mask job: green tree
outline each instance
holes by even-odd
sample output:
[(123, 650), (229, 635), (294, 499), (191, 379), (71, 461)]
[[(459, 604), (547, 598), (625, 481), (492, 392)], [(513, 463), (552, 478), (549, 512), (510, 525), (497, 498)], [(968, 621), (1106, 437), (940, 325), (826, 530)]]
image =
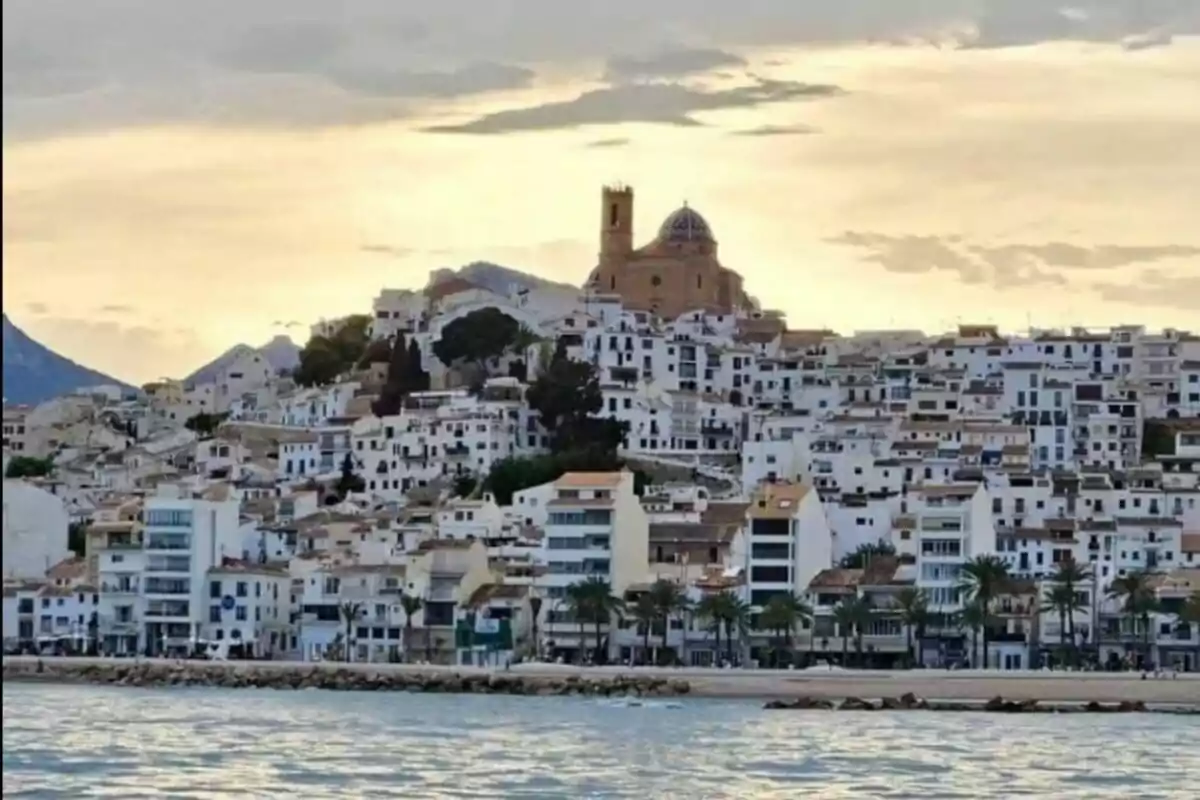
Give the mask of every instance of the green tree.
[[(670, 649), (669, 638), (670, 624), (671, 620), (687, 611), (690, 607), (690, 602), (683, 588), (672, 580), (658, 579), (651, 586), (648, 592), (659, 619), (663, 633), (663, 641), (664, 649)], [(676, 653), (676, 661), (681, 660), (680, 654)]]
[(984, 613), (985, 622), (982, 628), (983, 668), (987, 667), (990, 655), (988, 629), (994, 601), (1009, 588), (1011, 580), (1007, 564), (1002, 558), (996, 555), (981, 555), (970, 560), (963, 566), (962, 579), (959, 589), (967, 599), (980, 605)]
[(402, 592), (400, 599), (400, 605), (405, 616), (404, 635), (404, 659), (406, 663), (410, 661), (415, 615), (421, 611), (424, 605), (423, 600), (419, 597)]
[(366, 368), (378, 363), (388, 363), (392, 356), (393, 349), (390, 342), (385, 338), (378, 338), (370, 341), (365, 350), (363, 355), (356, 366), (359, 368)]
[(750, 616), (749, 605), (739, 596), (728, 589), (721, 592), (703, 597), (696, 607), (696, 615), (707, 622), (716, 635), (715, 650), (719, 661), (723, 629), (725, 633), (726, 660), (731, 663), (735, 660), (733, 647), (748, 628)]
[(1114, 579), (1109, 588), (1108, 595), (1121, 601), (1123, 614), (1129, 621), (1130, 632), (1135, 635), (1140, 626), (1143, 639), (1143, 655), (1145, 663), (1150, 660), (1150, 636), (1151, 632), (1150, 615), (1157, 611), (1159, 607), (1151, 577), (1153, 573), (1146, 571), (1132, 571)]
[(551, 451), (556, 453), (592, 449), (614, 454), (624, 441), (628, 426), (612, 418), (595, 416), (603, 410), (603, 398), (597, 370), (592, 364), (570, 358), (561, 345), (545, 367), (526, 391), (526, 401), (530, 408), (538, 413), (541, 424), (551, 436)]
[(420, 346), (415, 338), (409, 341), (406, 363), (408, 373), (406, 383), (410, 391), (428, 391), (430, 387), (430, 375), (423, 367), (423, 356)]
[(586, 623), (594, 625), (596, 644), (593, 656), (594, 663), (605, 663), (606, 653), (602, 639), (602, 628), (612, 622), (613, 618), (620, 615), (624, 609), (624, 602), (612, 593), (611, 586), (608, 581), (598, 577), (591, 577), (567, 587), (567, 605), (580, 625), (580, 659), (585, 648), (583, 631)]
[(849, 569), (863, 569), (872, 559), (882, 556), (894, 556), (896, 551), (894, 546), (887, 540), (881, 539), (877, 542), (871, 543), (865, 543), (859, 546), (852, 552), (844, 556), (840, 561), (839, 567)]
[[(1079, 664), (1079, 648), (1076, 636), (1074, 616), (1076, 612), (1086, 610), (1086, 604), (1082, 601), (1078, 587), (1090, 577), (1090, 572), (1072, 558), (1068, 557), (1057, 564), (1054, 572), (1049, 579), (1053, 586), (1047, 599), (1055, 606), (1055, 610), (1061, 612), (1060, 621), (1065, 623), (1065, 633), (1071, 649), (1073, 663)], [(1058, 593), (1053, 589), (1061, 589)]]
[(408, 364), (408, 350), (403, 333), (397, 333), (392, 343), (390, 353), (385, 381), (379, 396), (373, 405), (373, 412), (377, 417), (391, 416), (399, 413), (405, 397), (412, 389), (408, 383), (411, 376)]
[(471, 312), (452, 321), (442, 328), (440, 338), (433, 345), (434, 353), (442, 363), (448, 367), (472, 364), (480, 374), (486, 375), (499, 359), (517, 342), (521, 327), (517, 321), (497, 308), (485, 307)]
[(53, 457), (40, 458), (29, 456), (15, 456), (10, 460), (4, 476), (11, 479), (46, 477), (52, 474), (54, 470)]
[[(963, 630), (971, 633), (971, 667), (979, 668), (978, 660), (979, 656), (979, 633), (981, 629), (986, 633), (986, 628), (990, 620), (990, 614), (987, 606), (977, 600), (972, 600), (966, 604), (962, 610), (955, 617), (957, 625)], [(986, 643), (985, 645), (985, 666), (986, 664)]]
[(929, 620), (929, 604), (927, 591), (919, 588), (906, 587), (897, 594), (896, 605), (901, 621), (905, 628), (906, 636), (906, 659), (910, 668), (918, 661), (914, 654), (914, 632), (923, 630)]
[[(1200, 635), (1200, 591), (1194, 591), (1184, 603), (1180, 609), (1178, 616), (1178, 628), (1181, 634), (1186, 633), (1190, 634), (1195, 633)], [(1200, 671), (1200, 643), (1198, 643), (1193, 664), (1193, 670)]]
[(791, 593), (781, 593), (771, 597), (761, 612), (759, 623), (760, 627), (772, 633), (778, 639), (773, 651), (773, 662), (776, 667), (781, 666), (783, 653), (788, 653), (788, 663), (795, 661), (791, 652), (794, 633), (799, 625), (812, 619), (812, 608)]
[(364, 607), (362, 603), (346, 601), (340, 604), (339, 611), (344, 626), (345, 636), (345, 646), (342, 659), (347, 662), (352, 661), (353, 639), (354, 625), (358, 620)]
[(365, 491), (365, 481), (354, 472), (355, 462), (352, 454), (347, 453), (343, 459), (339, 478), (336, 487), (336, 492), (339, 500), (344, 500), (349, 494)]
[(659, 611), (653, 599), (648, 592), (643, 592), (636, 597), (631, 612), (631, 616), (638, 624), (643, 637), (643, 662), (649, 664), (655, 662), (651, 657), (651, 649), (650, 638), (659, 619)]
[(77, 556), (82, 557), (86, 555), (86, 539), (89, 522), (85, 520), (78, 520), (70, 523), (68, 527), (68, 548)]
[(194, 432), (200, 437), (210, 437), (214, 435), (221, 424), (229, 417), (229, 413), (214, 413), (200, 412), (187, 419), (184, 424), (185, 428)]
[(313, 336), (299, 353), (299, 364), (293, 373), (293, 378), (298, 385), (307, 387), (330, 385), (340, 376), (356, 368), (362, 361), (371, 342), (368, 332), (371, 320), (367, 315), (353, 315), (345, 319), (339, 327), (328, 336)]

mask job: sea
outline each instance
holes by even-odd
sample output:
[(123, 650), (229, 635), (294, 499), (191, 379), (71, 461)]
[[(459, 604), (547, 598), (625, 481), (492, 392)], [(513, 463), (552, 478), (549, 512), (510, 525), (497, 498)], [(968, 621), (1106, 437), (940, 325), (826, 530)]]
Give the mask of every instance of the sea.
[(1200, 724), (1195, 717), (1148, 715), (1003, 715), (971, 713), (764, 711), (758, 702), (697, 699), (642, 702), (607, 699), (189, 688), (154, 689), (10, 683), (3, 686), (3, 798), (398, 798), (426, 800), (445, 798), (651, 798), (722, 799), (947, 798), (1122, 798), (1192, 800), (1200, 795)]

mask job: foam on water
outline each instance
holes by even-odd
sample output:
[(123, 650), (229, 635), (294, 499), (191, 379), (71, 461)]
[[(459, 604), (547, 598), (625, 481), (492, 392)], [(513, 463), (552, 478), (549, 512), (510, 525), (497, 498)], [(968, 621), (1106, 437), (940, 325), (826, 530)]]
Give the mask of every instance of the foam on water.
[(1195, 718), (1148, 715), (1029, 715), (766, 712), (756, 703), (712, 700), (605, 702), (587, 698), (193, 689), (138, 689), (118, 687), (14, 684), (3, 686), (3, 794), (23, 798), (239, 798), (250, 797), (357, 798), (674, 798), (728, 800), (747, 798), (1021, 798), (1179, 800), (1193, 797), (1200, 766), (1200, 726)]

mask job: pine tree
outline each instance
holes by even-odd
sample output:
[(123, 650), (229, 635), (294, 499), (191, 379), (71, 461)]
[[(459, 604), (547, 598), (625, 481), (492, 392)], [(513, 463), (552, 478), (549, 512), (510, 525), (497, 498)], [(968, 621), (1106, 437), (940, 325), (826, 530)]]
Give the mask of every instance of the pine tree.
[(373, 406), (374, 413), (379, 417), (397, 414), (402, 406), (404, 397), (411, 389), (409, 382), (410, 370), (408, 362), (408, 349), (402, 333), (397, 333), (392, 343), (389, 361), (385, 380), (380, 396)]

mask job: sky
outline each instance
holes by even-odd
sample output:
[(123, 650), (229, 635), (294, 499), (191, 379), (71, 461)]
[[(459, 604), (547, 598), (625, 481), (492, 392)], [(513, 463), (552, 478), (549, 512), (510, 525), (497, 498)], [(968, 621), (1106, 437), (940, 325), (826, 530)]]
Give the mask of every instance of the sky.
[(706, 217), (719, 241), (722, 262), (743, 274), (748, 291), (798, 328), (947, 330), (959, 322), (993, 323), (1006, 328), (1135, 323), (1200, 328), (1200, 0), (799, 0), (562, 2), (558, 0), (343, 0), (6, 0), (3, 4), (3, 310), (19, 327), (61, 353), (126, 381), (182, 376), (239, 341), (257, 345), (281, 333), (303, 342), (317, 319), (367, 311), (381, 288), (422, 287), (433, 270), (486, 259), (554, 280), (581, 283), (596, 263), (601, 186), (622, 182), (635, 188), (635, 239), (644, 243), (684, 200)]

